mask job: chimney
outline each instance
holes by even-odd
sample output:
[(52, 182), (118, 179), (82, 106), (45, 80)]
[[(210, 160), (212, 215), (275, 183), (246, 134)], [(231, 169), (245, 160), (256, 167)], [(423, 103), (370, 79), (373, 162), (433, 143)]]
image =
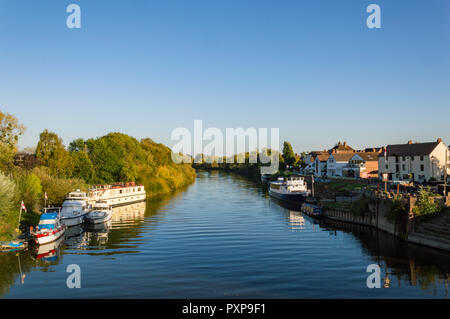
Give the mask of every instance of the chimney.
[(347, 142), (345, 140), (343, 144), (345, 146), (347, 146)]
[(438, 138), (437, 141), (439, 143), (443, 142), (442, 141), (442, 138)]
[(413, 144), (413, 142), (414, 141), (410, 140), (409, 139), (408, 144), (412, 145), (410, 144)]

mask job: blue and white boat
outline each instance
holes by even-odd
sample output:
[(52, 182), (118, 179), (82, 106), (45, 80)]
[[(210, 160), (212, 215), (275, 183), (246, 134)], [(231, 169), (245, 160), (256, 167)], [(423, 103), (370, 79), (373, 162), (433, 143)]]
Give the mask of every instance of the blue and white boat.
[(300, 203), (304, 202), (311, 192), (308, 190), (306, 180), (302, 177), (290, 177), (284, 178), (280, 177), (277, 181), (269, 182), (269, 195), (282, 201)]
[(40, 245), (45, 244), (56, 241), (64, 235), (66, 228), (66, 226), (60, 223), (59, 211), (50, 211), (49, 213), (47, 209), (41, 216), (39, 223), (30, 233), (35, 243)]

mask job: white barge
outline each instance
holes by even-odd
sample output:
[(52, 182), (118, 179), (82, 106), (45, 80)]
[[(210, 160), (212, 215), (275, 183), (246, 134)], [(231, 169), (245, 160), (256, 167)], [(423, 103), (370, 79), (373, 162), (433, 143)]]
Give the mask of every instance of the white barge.
[(103, 202), (110, 206), (115, 207), (127, 205), (146, 201), (146, 193), (143, 185), (137, 185), (133, 182), (129, 183), (121, 183), (101, 185), (95, 185), (89, 190), (88, 194), (89, 200), (95, 203), (99, 201)]

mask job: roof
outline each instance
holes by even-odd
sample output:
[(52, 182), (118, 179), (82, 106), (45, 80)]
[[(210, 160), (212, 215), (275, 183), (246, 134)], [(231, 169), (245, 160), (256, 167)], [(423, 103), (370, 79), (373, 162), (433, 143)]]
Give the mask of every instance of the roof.
[[(440, 144), (440, 141), (434, 141), (436, 142), (420, 143), (414, 143), (391, 145), (387, 145), (387, 156), (422, 156), (431, 154), (436, 147)], [(385, 152), (381, 152), (378, 157), (383, 157)]]
[(320, 162), (326, 162), (328, 159), (330, 155), (327, 153), (323, 153), (325, 154), (319, 154), (314, 157), (317, 158), (318, 158)]
[(378, 152), (360, 152), (352, 155), (354, 156), (357, 155), (362, 158), (365, 162), (372, 161), (378, 161), (378, 157), (380, 153)]
[(330, 155), (331, 157), (332, 155), (336, 162), (347, 162), (356, 154), (354, 153), (334, 153)]
[(352, 148), (345, 142), (342, 144), (341, 142), (337, 142), (339, 143), (333, 147), (330, 151), (332, 153), (349, 152), (354, 152), (354, 149)]

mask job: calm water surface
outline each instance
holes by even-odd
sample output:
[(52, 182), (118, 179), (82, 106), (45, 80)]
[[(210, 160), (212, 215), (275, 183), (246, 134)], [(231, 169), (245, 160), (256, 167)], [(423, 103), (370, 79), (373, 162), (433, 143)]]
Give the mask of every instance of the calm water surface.
[[(186, 190), (170, 197), (116, 209), (111, 223), (99, 226), (71, 228), (62, 242), (18, 253), (0, 253), (0, 296), (6, 298), (284, 298), (446, 298), (450, 281), (450, 255), (444, 252), (402, 243), (385, 234), (363, 227), (328, 221), (317, 222), (294, 210), (287, 209), (270, 199), (259, 185), (237, 176), (218, 172), (199, 172), (196, 182)], [(382, 289), (370, 289), (366, 288), (367, 266), (375, 263), (382, 267)], [(66, 287), (67, 267), (71, 264), (78, 264), (81, 269), (81, 289), (70, 289)]]

